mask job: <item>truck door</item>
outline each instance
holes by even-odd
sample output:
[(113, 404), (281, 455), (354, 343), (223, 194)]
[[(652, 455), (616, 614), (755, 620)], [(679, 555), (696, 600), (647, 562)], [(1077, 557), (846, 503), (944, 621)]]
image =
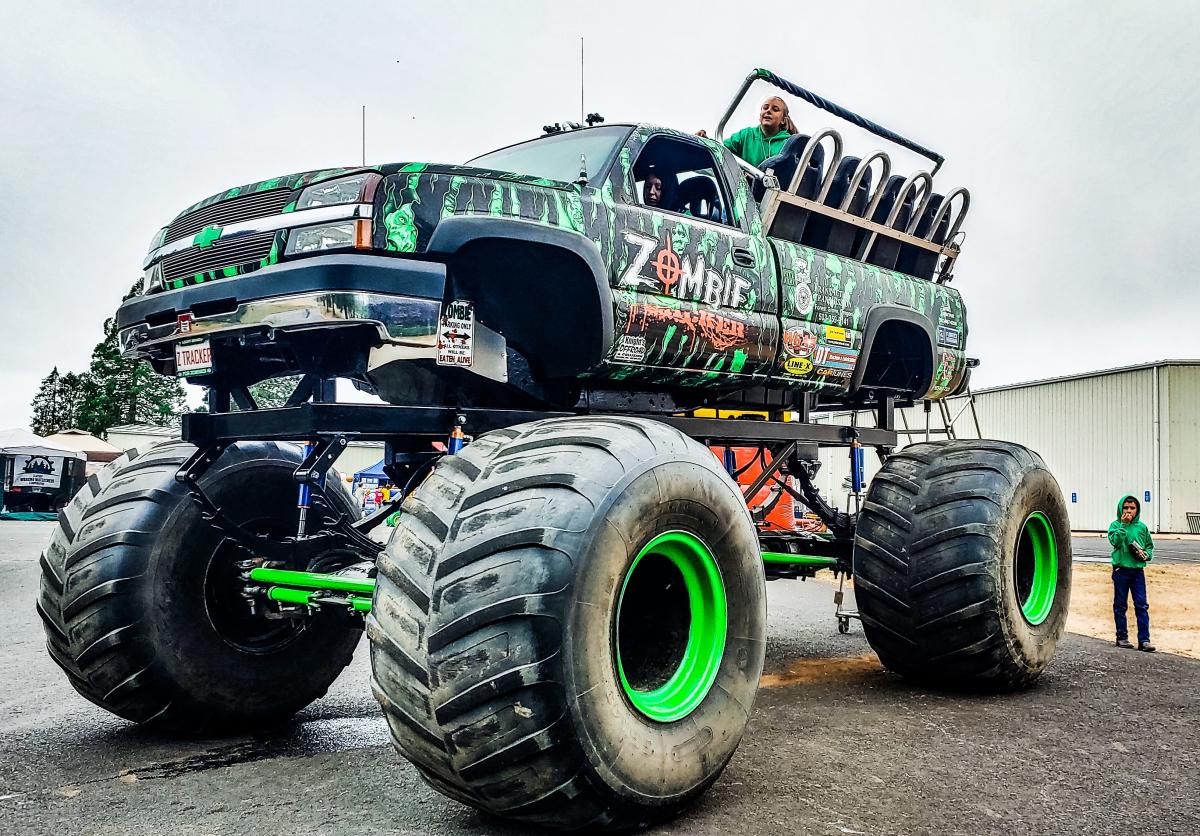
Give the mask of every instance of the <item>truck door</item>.
[(716, 377), (765, 378), (774, 362), (779, 334), (775, 266), (760, 230), (752, 237), (743, 183), (730, 183), (725, 174), (725, 149), (709, 141), (678, 134), (635, 130), (612, 173), (616, 227), (611, 279), (617, 301), (617, 334), (611, 359), (615, 377), (676, 384), (705, 383)]

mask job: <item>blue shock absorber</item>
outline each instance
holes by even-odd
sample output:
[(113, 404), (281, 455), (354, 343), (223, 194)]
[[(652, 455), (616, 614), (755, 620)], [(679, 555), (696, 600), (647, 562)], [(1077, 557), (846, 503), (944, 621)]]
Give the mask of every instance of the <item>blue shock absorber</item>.
[[(303, 482), (299, 485), (298, 494), (298, 506), (299, 510), (298, 531), (298, 536), (303, 537), (305, 533), (307, 515), (311, 501), (311, 487), (308, 482)], [(310, 442), (306, 442), (303, 447), (304, 459), (306, 460), (312, 452), (315, 445)]]
[(726, 470), (732, 477), (736, 470), (736, 458), (734, 448), (727, 446), (723, 450), (723, 463)]
[(447, 454), (452, 455), (457, 454), (463, 448), (465, 441), (463, 430), (461, 425), (456, 424), (453, 428), (447, 442)]
[(851, 446), (851, 468), (852, 492), (857, 495), (862, 492), (865, 484), (865, 460), (864, 449), (856, 439)]

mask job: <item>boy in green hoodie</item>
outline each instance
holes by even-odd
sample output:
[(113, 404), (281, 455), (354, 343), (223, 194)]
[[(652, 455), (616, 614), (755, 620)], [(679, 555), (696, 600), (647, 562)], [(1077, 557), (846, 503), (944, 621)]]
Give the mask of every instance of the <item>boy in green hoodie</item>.
[(1138, 650), (1154, 653), (1155, 647), (1150, 643), (1149, 628), (1149, 617), (1144, 568), (1153, 556), (1153, 543), (1147, 526), (1140, 521), (1140, 504), (1135, 496), (1127, 495), (1117, 505), (1118, 518), (1108, 527), (1108, 540), (1113, 549), (1111, 557), (1114, 592), (1114, 614), (1116, 630), (1116, 646), (1126, 648), (1134, 647), (1129, 641), (1126, 614), (1128, 596), (1132, 594), (1137, 624)]

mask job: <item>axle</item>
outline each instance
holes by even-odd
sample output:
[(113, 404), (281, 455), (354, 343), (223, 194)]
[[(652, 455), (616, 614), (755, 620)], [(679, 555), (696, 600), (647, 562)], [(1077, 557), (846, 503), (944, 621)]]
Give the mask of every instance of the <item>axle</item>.
[[(250, 570), (250, 582), (265, 587), (265, 598), (282, 604), (303, 606), (309, 609), (328, 607), (344, 608), (356, 614), (364, 615), (370, 612), (375, 583), (373, 578), (259, 567)], [(838, 567), (839, 559), (832, 557), (763, 551), (762, 556), (763, 562), (774, 566), (789, 565), (814, 571), (827, 568), (832, 569)]]

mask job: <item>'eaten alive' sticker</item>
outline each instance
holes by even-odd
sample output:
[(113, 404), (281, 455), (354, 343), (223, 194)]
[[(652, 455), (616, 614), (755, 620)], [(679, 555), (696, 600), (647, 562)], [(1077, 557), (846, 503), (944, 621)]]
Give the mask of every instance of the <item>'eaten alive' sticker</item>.
[(470, 301), (456, 300), (446, 304), (441, 315), (438, 332), (438, 341), (437, 364), (445, 366), (464, 366), (468, 367), (472, 366), (474, 317), (473, 305)]

